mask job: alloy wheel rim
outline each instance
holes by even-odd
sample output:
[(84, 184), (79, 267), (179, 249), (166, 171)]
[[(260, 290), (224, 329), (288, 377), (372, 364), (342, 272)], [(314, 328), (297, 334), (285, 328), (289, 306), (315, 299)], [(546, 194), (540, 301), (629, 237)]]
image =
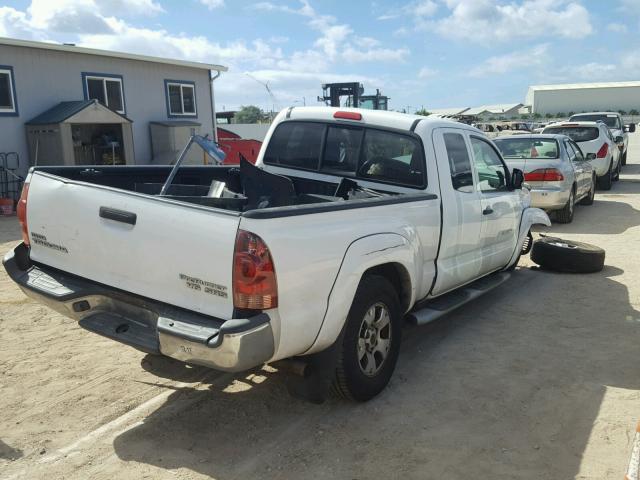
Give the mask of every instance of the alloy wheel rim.
[(363, 318), (360, 327), (358, 336), (357, 353), (358, 362), (360, 369), (364, 375), (371, 377), (375, 376), (385, 364), (390, 352), (392, 331), (391, 326), (391, 320), (388, 307), (381, 302), (377, 302), (368, 309)]

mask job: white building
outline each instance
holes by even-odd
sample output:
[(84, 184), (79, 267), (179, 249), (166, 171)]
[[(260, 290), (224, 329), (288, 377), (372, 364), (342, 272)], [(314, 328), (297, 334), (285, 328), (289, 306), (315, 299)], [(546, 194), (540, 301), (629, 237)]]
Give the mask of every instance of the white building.
[(628, 112), (635, 109), (640, 111), (640, 81), (632, 81), (628, 82), (595, 83), (547, 85), (530, 86), (524, 103), (531, 106), (532, 112), (540, 114), (577, 113), (591, 111), (617, 111), (622, 110)]

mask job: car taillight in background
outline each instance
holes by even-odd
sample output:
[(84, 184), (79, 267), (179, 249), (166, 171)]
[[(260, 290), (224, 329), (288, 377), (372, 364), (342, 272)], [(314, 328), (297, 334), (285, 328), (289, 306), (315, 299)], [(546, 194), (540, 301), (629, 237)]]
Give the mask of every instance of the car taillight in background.
[(562, 174), (558, 169), (552, 168), (548, 168), (546, 169), (538, 169), (531, 172), (525, 174), (525, 181), (533, 182), (538, 181), (560, 181), (564, 180), (564, 176)]
[(604, 158), (607, 156), (608, 152), (608, 144), (606, 143), (604, 143), (598, 151), (596, 155), (596, 158)]
[(269, 249), (265, 243), (259, 236), (247, 231), (239, 230), (236, 237), (233, 266), (233, 290), (234, 308), (263, 310), (277, 307), (278, 301), (276, 276), (274, 264)]
[(21, 226), (22, 236), (23, 241), (28, 247), (30, 244), (29, 235), (27, 221), (27, 201), (29, 189), (28, 178), (23, 185), (21, 195), (17, 205), (16, 210), (17, 217)]

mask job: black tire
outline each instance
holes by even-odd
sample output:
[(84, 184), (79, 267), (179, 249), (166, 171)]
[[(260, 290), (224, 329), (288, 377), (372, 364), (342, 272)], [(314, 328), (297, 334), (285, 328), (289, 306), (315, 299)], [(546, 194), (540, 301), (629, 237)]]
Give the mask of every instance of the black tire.
[(558, 223), (571, 223), (573, 219), (574, 215), (575, 205), (575, 186), (573, 186), (568, 200), (564, 207), (560, 210), (556, 210), (555, 218)]
[[(342, 337), (342, 344), (338, 347), (335, 377), (333, 383), (333, 390), (337, 395), (347, 399), (363, 402), (373, 398), (385, 388), (393, 374), (399, 353), (402, 331), (402, 314), (398, 296), (392, 284), (382, 276), (374, 275), (364, 276), (357, 290), (347, 318)], [(390, 320), (388, 324), (389, 346), (386, 356), (380, 363), (376, 372), (371, 375), (365, 374), (365, 368), (369, 365), (367, 360), (364, 368), (361, 361), (366, 358), (359, 355), (359, 348), (363, 327), (366, 334), (365, 316), (370, 309), (377, 308), (375, 304), (381, 304), (387, 308)], [(364, 356), (369, 356), (368, 349)], [(378, 352), (374, 351), (371, 358)]]
[(613, 177), (612, 166), (610, 163), (608, 171), (603, 177), (598, 178), (598, 184), (601, 189), (606, 190), (610, 190), (612, 187)]
[(587, 196), (582, 199), (579, 203), (582, 205), (584, 205), (588, 206), (593, 204), (594, 202), (596, 186), (596, 179), (595, 174), (592, 180), (592, 185), (590, 190)]
[(627, 151), (625, 151), (622, 156), (622, 158), (621, 162), (624, 167), (627, 163)]
[(620, 177), (621, 167), (621, 161), (619, 160), (614, 174), (613, 181), (619, 181)]
[(603, 269), (605, 257), (605, 251), (596, 246), (580, 242), (576, 242), (553, 237), (543, 237), (534, 243), (531, 253), (531, 260), (545, 269), (561, 272), (576, 273), (588, 273), (597, 272)]

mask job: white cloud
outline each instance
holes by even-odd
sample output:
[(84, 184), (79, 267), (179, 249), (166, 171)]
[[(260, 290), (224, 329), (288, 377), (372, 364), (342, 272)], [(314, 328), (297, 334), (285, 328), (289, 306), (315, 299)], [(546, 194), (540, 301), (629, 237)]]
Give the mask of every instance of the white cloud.
[(514, 52), (503, 55), (490, 57), (480, 65), (471, 69), (470, 75), (476, 77), (480, 77), (499, 74), (503, 74), (511, 71), (521, 69), (526, 72), (533, 72), (532, 67), (544, 64), (549, 60), (548, 54), (549, 48), (549, 44), (541, 44), (527, 50), (518, 50)]
[(410, 17), (415, 20), (419, 20), (425, 17), (431, 17), (438, 11), (438, 5), (432, 0), (417, 0), (400, 7), (396, 7), (388, 12), (377, 17), (378, 20), (390, 20), (399, 18)]
[(560, 0), (527, 0), (500, 5), (492, 0), (445, 0), (446, 5), (451, 11), (450, 15), (437, 21), (424, 23), (423, 28), (435, 31), (445, 37), (484, 43), (499, 41), (509, 41), (515, 38), (558, 37), (567, 38), (582, 38), (592, 33), (593, 29), (587, 9), (576, 1)]
[(202, 5), (206, 6), (209, 10), (213, 10), (224, 6), (225, 4), (225, 0), (199, 0)]
[(640, 0), (619, 0), (618, 10), (624, 13), (631, 14), (640, 15)]
[(31, 27), (35, 29), (66, 33), (80, 33), (85, 32), (104, 33), (110, 30), (104, 18), (111, 17), (115, 11), (124, 14), (123, 16), (142, 15), (153, 15), (164, 11), (158, 2), (151, 0), (59, 0), (55, 1), (47, 0), (33, 0), (27, 10)]
[(437, 75), (440, 72), (436, 69), (428, 68), (429, 67), (424, 67), (422, 68), (421, 68), (418, 74), (418, 78), (423, 79), (431, 78)]
[(609, 23), (607, 26), (607, 30), (617, 33), (626, 33), (628, 32), (628, 28), (625, 24), (619, 23)]
[[(296, 8), (267, 1), (263, 1), (255, 4), (250, 8), (272, 12), (280, 12), (305, 17), (310, 28), (316, 31), (321, 35), (314, 41), (315, 50), (297, 51), (293, 53), (289, 61), (281, 62), (281, 66), (290, 68), (295, 66), (308, 70), (319, 71), (325, 69), (331, 63), (341, 60), (354, 63), (375, 61), (386, 62), (403, 62), (410, 53), (407, 48), (399, 48), (395, 49), (382, 47), (380, 41), (371, 37), (357, 36), (349, 24), (339, 24), (334, 16), (319, 13), (313, 8), (308, 0), (300, 0), (300, 7)], [(426, 8), (423, 4), (432, 3), (431, 0), (423, 0), (416, 3), (416, 8)], [(326, 58), (322, 58), (317, 49), (320, 49)]]
[(605, 64), (594, 62), (590, 62), (576, 67), (572, 67), (568, 70), (572, 72), (577, 72), (583, 78), (591, 81), (604, 80), (614, 78), (618, 73), (618, 66), (614, 64)]

